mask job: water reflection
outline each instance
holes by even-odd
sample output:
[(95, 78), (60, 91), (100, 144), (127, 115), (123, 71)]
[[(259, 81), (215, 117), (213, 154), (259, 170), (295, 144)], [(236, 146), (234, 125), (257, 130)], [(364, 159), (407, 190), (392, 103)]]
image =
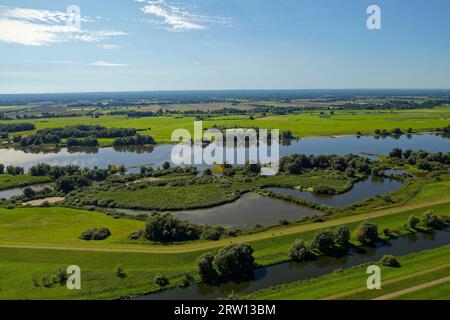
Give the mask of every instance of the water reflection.
[[(170, 161), (173, 145), (164, 144), (152, 147), (92, 148), (87, 149), (81, 148), (74, 149), (60, 148), (30, 148), (17, 150), (13, 149), (0, 149), (0, 158), (2, 164), (21, 166), (27, 169), (37, 163), (46, 162), (53, 165), (64, 165), (73, 164), (92, 168), (96, 166), (100, 168), (105, 168), (109, 165), (125, 165), (125, 167), (137, 167), (151, 164), (159, 166), (166, 161)], [(287, 145), (280, 145), (280, 156), (300, 153), (309, 155), (332, 154), (342, 155), (349, 154), (375, 154), (386, 155), (394, 148), (419, 150), (420, 149), (430, 152), (450, 152), (450, 140), (447, 135), (423, 134), (410, 137), (403, 135), (397, 138), (389, 137), (376, 138), (365, 136), (360, 137), (352, 136), (347, 136), (332, 138), (310, 138), (292, 141)]]
[[(23, 190), (27, 187), (22, 187), (24, 188), (17, 188), (0, 191), (0, 199), (9, 199), (12, 197), (19, 196), (23, 195)], [(45, 189), (46, 188), (51, 188), (52, 186), (52, 184), (40, 184), (36, 185), (30, 186), (34, 191), (41, 191)]]
[[(292, 221), (298, 220), (302, 217), (321, 214), (321, 212), (310, 208), (299, 206), (280, 200), (264, 197), (254, 193), (243, 194), (241, 198), (234, 202), (216, 207), (205, 209), (178, 211), (172, 213), (180, 219), (189, 221), (200, 224), (217, 225), (228, 227), (248, 228), (253, 227), (258, 224), (264, 226), (276, 225), (282, 219), (286, 219)], [(141, 214), (146, 211), (137, 210), (119, 209), (119, 211), (129, 214)]]
[(343, 194), (335, 195), (326, 195), (300, 191), (299, 190), (282, 188), (268, 188), (268, 190), (278, 193), (306, 199), (314, 201), (323, 204), (335, 207), (342, 208), (370, 197), (383, 194), (400, 189), (402, 186), (401, 182), (393, 179), (389, 179), (374, 177), (372, 177), (355, 184), (351, 190)]

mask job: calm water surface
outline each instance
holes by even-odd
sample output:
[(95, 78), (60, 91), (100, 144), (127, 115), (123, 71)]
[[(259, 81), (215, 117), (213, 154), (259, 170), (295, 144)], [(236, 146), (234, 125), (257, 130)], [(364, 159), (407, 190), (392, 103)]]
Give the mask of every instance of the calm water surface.
[[(23, 191), (25, 188), (26, 187), (22, 188), (17, 188), (0, 191), (0, 199), (4, 198), (7, 199), (8, 199), (15, 196), (19, 196), (23, 195)], [(52, 184), (40, 184), (36, 185), (30, 186), (34, 191), (40, 191), (47, 187), (50, 188), (52, 187)]]
[[(321, 212), (310, 208), (299, 206), (280, 200), (264, 197), (254, 193), (247, 193), (235, 202), (211, 208), (194, 210), (178, 211), (171, 212), (177, 217), (182, 220), (186, 220), (195, 223), (230, 227), (247, 228), (253, 227), (257, 224), (265, 226), (275, 225), (282, 219), (286, 219), (292, 221), (299, 220), (301, 217), (321, 214)], [(119, 211), (131, 214), (145, 213), (146, 211), (121, 209)]]
[(279, 188), (269, 188), (266, 189), (278, 193), (306, 199), (330, 206), (341, 208), (351, 205), (353, 203), (358, 202), (370, 197), (387, 193), (398, 189), (402, 187), (402, 183), (394, 179), (378, 178), (372, 177), (354, 184), (353, 188), (344, 194), (334, 195), (324, 195), (301, 191), (293, 189)]
[[(14, 165), (28, 168), (35, 164), (44, 162), (53, 165), (65, 165), (72, 164), (91, 168), (96, 167), (105, 168), (109, 165), (124, 165), (129, 168), (144, 165), (160, 165), (166, 161), (170, 161), (173, 145), (165, 144), (149, 148), (109, 148), (71, 149), (63, 148), (58, 152), (28, 151), (9, 149), (0, 149), (0, 162), (6, 165)], [(293, 141), (289, 146), (280, 146), (280, 155), (282, 156), (299, 153), (316, 155), (323, 154), (334, 154), (343, 155), (351, 153), (356, 154), (369, 153), (386, 155), (395, 147), (403, 149), (421, 149), (431, 152), (450, 152), (450, 138), (429, 134), (423, 135), (414, 135), (410, 137), (404, 135), (398, 138), (388, 137), (383, 138), (346, 136), (334, 138), (310, 138)]]

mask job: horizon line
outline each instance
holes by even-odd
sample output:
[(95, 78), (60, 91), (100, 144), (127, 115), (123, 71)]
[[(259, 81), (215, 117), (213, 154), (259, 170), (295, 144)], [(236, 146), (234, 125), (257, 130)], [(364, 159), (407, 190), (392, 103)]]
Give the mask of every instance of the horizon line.
[(111, 91), (73, 91), (39, 92), (28, 92), (6, 93), (0, 93), (0, 96), (29, 95), (53, 95), (76, 94), (78, 95), (83, 94), (116, 94), (139, 93), (160, 93), (183, 92), (218, 92), (241, 91), (307, 91), (351, 91), (349, 90), (360, 91), (364, 90), (371, 91), (446, 91), (450, 91), (450, 88), (400, 88), (402, 87), (394, 88), (386, 88), (378, 87), (376, 88), (306, 88), (282, 88), (274, 89), (258, 88), (222, 89), (174, 89), (152, 90)]

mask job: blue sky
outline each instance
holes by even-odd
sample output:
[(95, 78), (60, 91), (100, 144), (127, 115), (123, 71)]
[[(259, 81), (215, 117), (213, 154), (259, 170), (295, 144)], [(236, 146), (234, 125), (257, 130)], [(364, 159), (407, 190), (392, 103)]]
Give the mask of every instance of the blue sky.
[[(252, 89), (368, 88), (450, 88), (450, 0), (372, 0), (138, 0), (10, 1), (2, 0), (0, 4), (0, 93), (119, 91), (164, 90)], [(382, 18), (382, 30), (368, 30), (366, 26), (367, 7), (372, 4), (380, 5)], [(81, 11), (80, 29), (66, 24), (68, 5), (78, 5)]]

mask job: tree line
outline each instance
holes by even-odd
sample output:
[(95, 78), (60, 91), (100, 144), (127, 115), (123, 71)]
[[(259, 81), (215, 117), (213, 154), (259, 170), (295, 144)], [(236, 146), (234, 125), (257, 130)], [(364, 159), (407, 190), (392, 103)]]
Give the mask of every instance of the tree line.
[(0, 132), (5, 133), (11, 133), (18, 132), (35, 130), (36, 128), (34, 124), (30, 123), (10, 123), (6, 124), (0, 124)]
[(303, 154), (296, 154), (281, 158), (279, 166), (281, 172), (292, 174), (299, 174), (306, 170), (313, 169), (331, 169), (346, 172), (347, 176), (352, 176), (357, 172), (364, 174), (370, 174), (371, 170), (370, 168), (372, 163), (370, 159), (356, 155), (351, 154), (343, 156), (333, 155), (312, 155), (308, 156)]

